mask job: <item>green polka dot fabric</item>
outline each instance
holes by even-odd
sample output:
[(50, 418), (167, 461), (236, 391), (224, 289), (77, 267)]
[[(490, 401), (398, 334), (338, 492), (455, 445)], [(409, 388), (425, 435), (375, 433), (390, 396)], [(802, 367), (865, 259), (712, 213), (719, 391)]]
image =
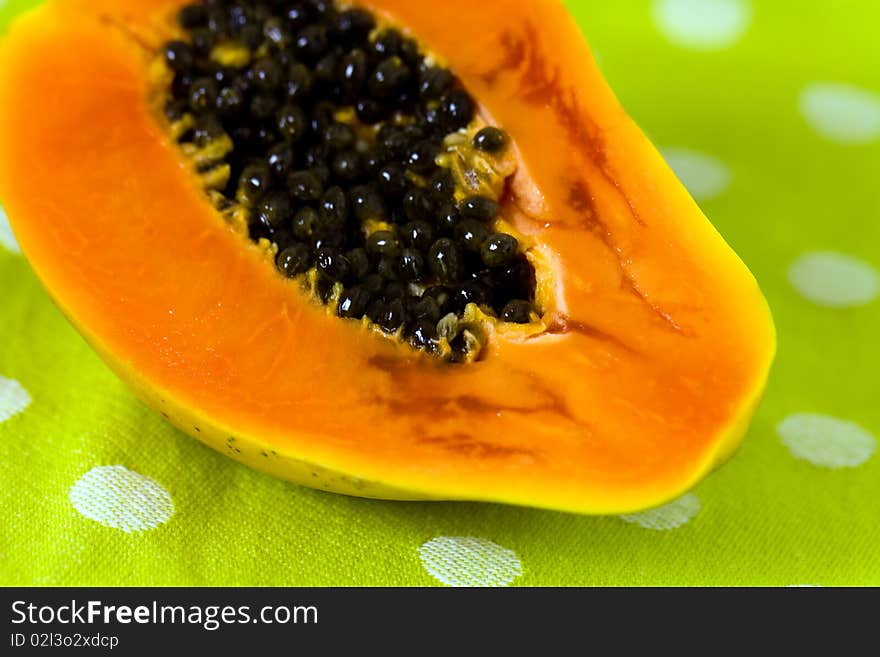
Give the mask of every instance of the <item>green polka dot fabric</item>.
[[(880, 298), (880, 66), (880, 5), (872, 0), (793, 3), (777, 0), (632, 0), (605, 2), (570, 0), (570, 8), (591, 41), (601, 66), (623, 102), (762, 284), (778, 322), (780, 350), (766, 396), (740, 452), (693, 491), (662, 508), (620, 517), (586, 517), (496, 505), (460, 503), (395, 503), (348, 498), (297, 487), (248, 470), (171, 428), (132, 396), (66, 322), (39, 285), (18, 248), (5, 216), (0, 214), (0, 474), (0, 585), (267, 585), (542, 586), (555, 585), (880, 585), (880, 459), (876, 454), (880, 423)], [(2, 10), (2, 24), (32, 1), (9, 0)]]

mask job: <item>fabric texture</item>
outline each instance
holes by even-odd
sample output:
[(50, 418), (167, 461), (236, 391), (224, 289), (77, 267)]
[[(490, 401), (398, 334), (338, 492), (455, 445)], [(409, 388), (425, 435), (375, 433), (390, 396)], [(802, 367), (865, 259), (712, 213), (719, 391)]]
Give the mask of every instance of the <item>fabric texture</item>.
[[(249, 470), (181, 434), (136, 400), (68, 324), (39, 285), (0, 215), (0, 585), (397, 585), (412, 586), (453, 585), (880, 585), (880, 458), (876, 454), (880, 425), (877, 379), (880, 367), (880, 185), (880, 45), (876, 37), (880, 5), (870, 0), (799, 3), (751, 0), (633, 0), (602, 2), (571, 0), (569, 5), (595, 49), (599, 62), (624, 105), (661, 149), (719, 230), (757, 276), (772, 306), (779, 333), (780, 350), (764, 401), (738, 454), (688, 495), (662, 508), (622, 517), (588, 517), (487, 504), (382, 502), (350, 498), (301, 488)], [(33, 1), (1, 2), (0, 26)]]

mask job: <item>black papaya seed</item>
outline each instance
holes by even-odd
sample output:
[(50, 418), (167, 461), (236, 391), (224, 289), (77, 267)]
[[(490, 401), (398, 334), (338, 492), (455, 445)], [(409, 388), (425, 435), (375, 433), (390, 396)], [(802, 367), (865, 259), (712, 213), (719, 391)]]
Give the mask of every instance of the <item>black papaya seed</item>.
[(368, 320), (407, 347), (462, 363), (476, 360), (479, 340), (467, 339), (452, 314), (461, 319), (469, 304), (477, 304), (493, 321), (526, 324), (535, 316), (536, 273), (516, 237), (498, 229), (499, 203), (496, 194), (476, 190), (501, 190), (504, 184), (487, 164), (488, 155), (499, 155), (512, 146), (512, 137), (499, 126), (477, 123), (478, 103), (451, 69), (435, 64), (417, 38), (378, 20), (372, 11), (335, 0), (238, 1), (206, 0), (185, 4), (175, 13), (180, 35), (162, 45), (157, 55), (168, 71), (169, 83), (159, 107), (185, 152), (196, 154), (193, 169), (205, 178), (212, 206), (234, 220), (246, 217), (248, 238), (272, 242), (278, 275), (289, 278), (308, 276), (315, 300), (333, 304), (340, 319)]

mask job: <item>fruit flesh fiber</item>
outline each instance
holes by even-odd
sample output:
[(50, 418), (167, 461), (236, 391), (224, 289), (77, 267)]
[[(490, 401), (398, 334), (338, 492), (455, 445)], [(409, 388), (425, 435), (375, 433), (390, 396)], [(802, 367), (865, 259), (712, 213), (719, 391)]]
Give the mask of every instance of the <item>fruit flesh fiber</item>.
[[(311, 473), (328, 471), (353, 484), (356, 494), (390, 497), (488, 500), (591, 513), (625, 512), (661, 503), (687, 490), (737, 445), (765, 383), (776, 340), (766, 305), (750, 273), (720, 238), (649, 143), (625, 115), (593, 64), (588, 48), (561, 4), (447, 1), (426, 12), (403, 0), (376, 0), (361, 4), (387, 14), (447, 60), (491, 119), (509, 132), (522, 161), (506, 208), (520, 231), (542, 242), (557, 264), (559, 311), (553, 334), (520, 343), (495, 339), (484, 362), (456, 369), (417, 359), (308, 305), (253, 249), (223, 227), (147, 104), (148, 63), (169, 29), (176, 0), (90, 3), (56, 0), (19, 21), (2, 46), (0, 77), (0, 192), (23, 250), (61, 308), (123, 377), (186, 431), (254, 465), (308, 485)], [(226, 448), (229, 437), (248, 447), (240, 454)]]

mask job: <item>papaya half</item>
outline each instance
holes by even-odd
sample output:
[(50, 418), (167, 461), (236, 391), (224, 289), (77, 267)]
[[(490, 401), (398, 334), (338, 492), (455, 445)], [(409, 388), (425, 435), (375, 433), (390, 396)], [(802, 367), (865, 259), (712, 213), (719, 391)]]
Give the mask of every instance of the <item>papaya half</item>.
[(0, 46), (0, 195), (24, 253), (47, 291), (89, 343), (144, 401), (185, 432), (249, 466), (309, 486), (368, 498), (490, 501), (585, 513), (629, 513), (662, 503), (687, 491), (738, 447), (764, 388), (775, 349), (774, 325), (758, 285), (615, 98), (593, 61), (589, 47), (560, 1), (449, 0), (426, 7), (412, 0), (364, 0), (343, 7), (326, 0), (126, 0), (50, 0), (16, 20)]

